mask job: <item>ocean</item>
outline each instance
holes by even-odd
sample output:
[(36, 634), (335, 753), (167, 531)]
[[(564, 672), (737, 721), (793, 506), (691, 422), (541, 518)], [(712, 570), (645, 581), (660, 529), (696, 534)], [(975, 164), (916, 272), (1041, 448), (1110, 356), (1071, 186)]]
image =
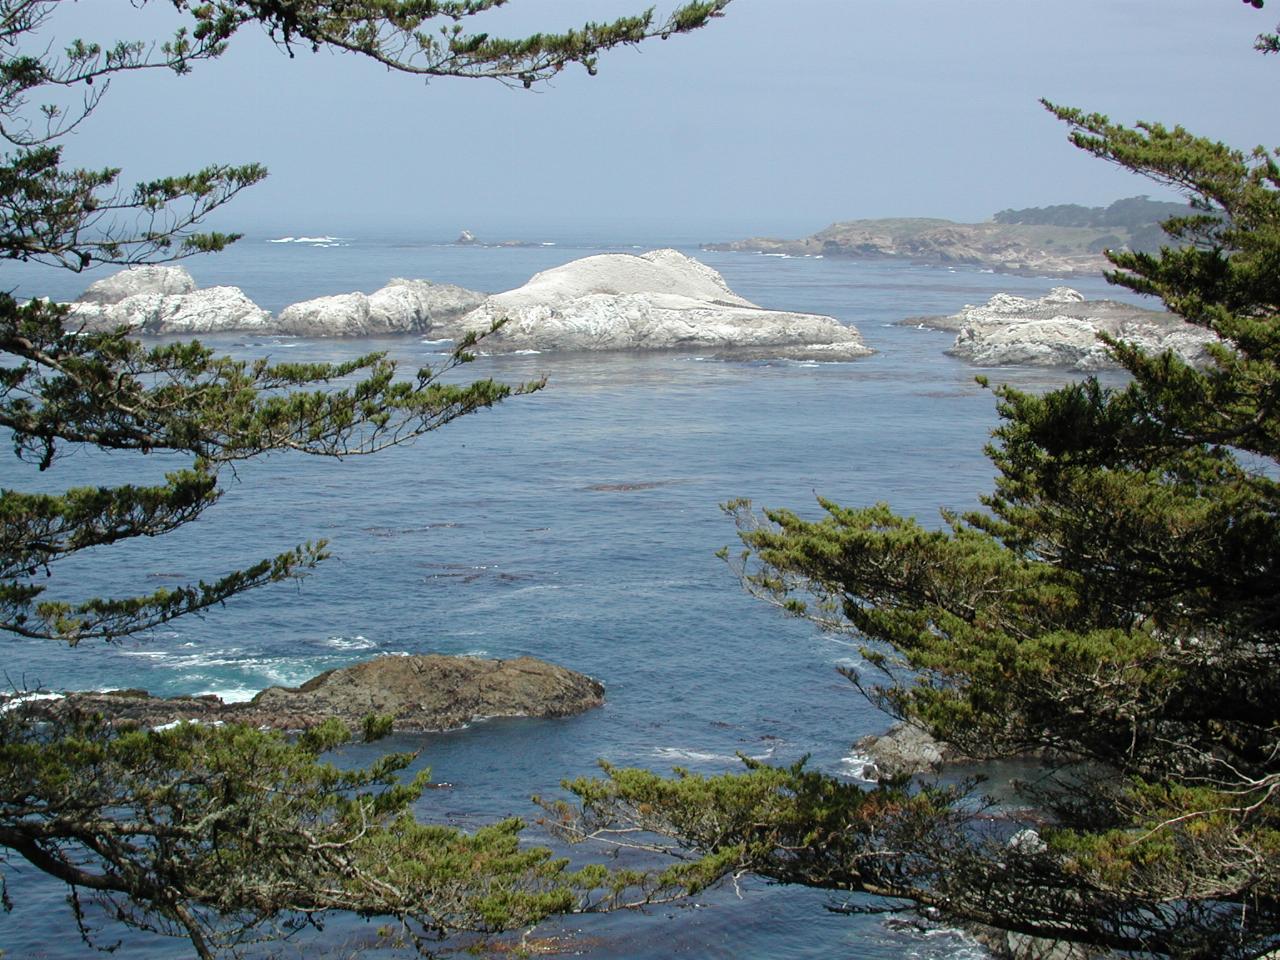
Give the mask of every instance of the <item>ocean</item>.
[[(272, 684), (296, 685), (318, 672), (381, 654), (434, 652), (494, 657), (537, 656), (592, 675), (607, 686), (607, 706), (568, 720), (496, 720), (445, 734), (392, 738), (377, 747), (415, 750), (447, 789), (426, 792), (420, 817), (467, 827), (509, 816), (537, 817), (530, 794), (556, 795), (561, 779), (593, 773), (598, 762), (713, 773), (739, 768), (739, 753), (784, 764), (808, 755), (814, 767), (851, 778), (860, 767), (853, 742), (889, 724), (835, 669), (857, 663), (857, 649), (748, 597), (715, 552), (736, 538), (719, 504), (734, 497), (817, 516), (816, 496), (852, 505), (879, 502), (937, 524), (939, 508), (976, 508), (993, 475), (981, 449), (996, 421), (992, 395), (974, 382), (975, 373), (1035, 390), (1064, 382), (1067, 372), (1008, 368), (978, 370), (945, 354), (951, 335), (893, 324), (903, 317), (949, 313), (1000, 292), (1039, 296), (1063, 282), (1090, 296), (1134, 300), (1097, 278), (1014, 277), (969, 268), (686, 251), (721, 272), (736, 292), (766, 307), (826, 314), (857, 326), (876, 355), (853, 363), (733, 362), (686, 354), (628, 353), (481, 357), (461, 373), (520, 382), (546, 375), (547, 389), (461, 420), (409, 446), (343, 462), (277, 454), (238, 467), (220, 504), (175, 534), (75, 559), (53, 580), (71, 594), (126, 594), (215, 575), (310, 539), (328, 538), (334, 556), (300, 585), (279, 585), (118, 645), (87, 643), (75, 649), (20, 639), (4, 639), (6, 683), (22, 688), (75, 689), (142, 687), (156, 694), (205, 693), (241, 700)], [(565, 953), (603, 959), (682, 956), (744, 960), (830, 958), (962, 960), (986, 955), (963, 934), (829, 911), (840, 897), (748, 880), (674, 907), (548, 923), (539, 934), (562, 937)], [(375, 290), (393, 276), (424, 278), (495, 292), (518, 286), (537, 271), (604, 250), (648, 249), (663, 243), (588, 243), (563, 236), (534, 247), (490, 248), (371, 236), (298, 243), (252, 235), (225, 252), (185, 263), (200, 285), (234, 284), (268, 310), (327, 293)], [(2, 864), (15, 909), (0, 916), (0, 947), (12, 959), (86, 956), (60, 888), (13, 858)], [(331, 361), (384, 350), (409, 370), (441, 362), (440, 345), (415, 337), (353, 341), (219, 335), (206, 341), (232, 356)], [(179, 461), (85, 450), (41, 474), (9, 455), (0, 460), (0, 486), (51, 490), (79, 484), (155, 480)], [(374, 926), (351, 920), (282, 947), (285, 956), (390, 957), (391, 951), (366, 949)], [(7, 287), (22, 296), (74, 297), (94, 278), (8, 265)], [(190, 956), (182, 941), (126, 932), (123, 955), (157, 960)]]

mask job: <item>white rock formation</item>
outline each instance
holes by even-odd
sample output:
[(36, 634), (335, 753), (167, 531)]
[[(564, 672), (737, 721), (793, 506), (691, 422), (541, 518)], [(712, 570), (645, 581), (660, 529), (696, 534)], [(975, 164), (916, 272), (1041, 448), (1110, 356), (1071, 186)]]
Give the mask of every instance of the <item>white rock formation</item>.
[(176, 295), (191, 293), (196, 289), (195, 281), (183, 267), (175, 266), (143, 265), (128, 268), (91, 284), (78, 299), (79, 303), (100, 304), (115, 304), (138, 294)]
[(829, 317), (762, 309), (732, 292), (717, 271), (674, 250), (657, 250), (642, 255), (610, 254), (592, 256), (537, 274), (524, 286), (492, 297), (462, 320), (459, 332), (486, 332), (496, 320), (506, 318), (506, 325), (481, 345), (488, 352), (659, 349), (711, 349), (737, 355), (843, 360), (870, 355), (856, 330)]
[(1115, 366), (1097, 335), (1102, 332), (1156, 354), (1170, 349), (1192, 364), (1202, 364), (1208, 360), (1207, 345), (1217, 340), (1214, 335), (1171, 314), (1143, 309), (1111, 300), (1089, 301), (1072, 288), (1055, 287), (1043, 298), (1033, 299), (998, 293), (982, 306), (966, 306), (961, 312), (929, 325), (959, 331), (949, 353), (983, 366), (1022, 365), (1065, 367), (1085, 371), (1096, 370)]
[(111, 330), (124, 326), (137, 333), (152, 335), (205, 333), (238, 330), (269, 332), (272, 328), (270, 314), (255, 304), (238, 287), (218, 286), (177, 294), (139, 293), (112, 303), (74, 303), (65, 324), (69, 329), (81, 328), (91, 331)]
[(448, 284), (438, 284), (423, 280), (397, 279), (390, 280), (388, 285), (369, 295), (358, 292), (318, 298), (294, 304), (282, 310), (275, 323), (279, 332), (307, 336), (360, 336), (436, 332), (442, 337), (451, 337), (451, 326), (486, 299), (486, 295)]

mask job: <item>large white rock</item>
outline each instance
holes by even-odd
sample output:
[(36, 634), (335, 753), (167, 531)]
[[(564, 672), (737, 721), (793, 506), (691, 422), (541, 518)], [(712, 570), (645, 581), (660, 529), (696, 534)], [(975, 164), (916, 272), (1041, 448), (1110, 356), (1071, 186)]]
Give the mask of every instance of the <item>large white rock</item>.
[(715, 270), (675, 250), (657, 250), (639, 256), (628, 254), (595, 255), (537, 274), (524, 286), (492, 297), (464, 318), (457, 333), (488, 331), (501, 318), (507, 322), (499, 332), (485, 340), (481, 349), (492, 352), (658, 349), (711, 349), (754, 356), (777, 356), (810, 359), (843, 360), (869, 355), (856, 329), (828, 317), (762, 309), (734, 293)]
[[(438, 284), (423, 280), (397, 279), (372, 294), (352, 293), (318, 298), (294, 304), (282, 310), (274, 325), (280, 332), (305, 336), (361, 336), (431, 332), (454, 323), (485, 300), (486, 295), (448, 284)], [(447, 331), (440, 331), (442, 337), (452, 335)]]
[(116, 329), (123, 326), (136, 333), (153, 335), (203, 333), (239, 330), (267, 332), (272, 329), (270, 314), (255, 304), (237, 287), (217, 286), (179, 294), (142, 293), (127, 297), (115, 303), (74, 303), (65, 324), (68, 328), (95, 331)]
[(1098, 338), (1100, 332), (1134, 344), (1153, 354), (1171, 350), (1190, 363), (1199, 365), (1208, 361), (1207, 347), (1218, 340), (1212, 333), (1190, 324), (1173, 315), (1107, 300), (1089, 301), (1072, 288), (1056, 287), (1039, 300), (998, 293), (983, 306), (966, 306), (963, 310), (932, 325), (959, 331), (949, 353), (983, 366), (1024, 365), (1064, 367), (1087, 371), (1116, 366)]
[(116, 304), (130, 297), (142, 294), (175, 295), (190, 293), (197, 289), (195, 282), (185, 268), (175, 266), (144, 265), (128, 268), (91, 284), (81, 295), (76, 302), (94, 304)]

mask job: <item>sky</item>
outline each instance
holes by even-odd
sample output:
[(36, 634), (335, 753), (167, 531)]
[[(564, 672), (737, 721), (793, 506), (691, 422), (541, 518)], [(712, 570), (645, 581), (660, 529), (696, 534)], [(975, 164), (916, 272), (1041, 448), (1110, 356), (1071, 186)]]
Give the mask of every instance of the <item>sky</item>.
[[(66, 159), (91, 167), (121, 166), (128, 181), (188, 171), (212, 162), (263, 162), (272, 174), (217, 215), (212, 225), (257, 233), (395, 235), (449, 239), (465, 228), (487, 241), (581, 234), (715, 241), (752, 235), (802, 237), (838, 220), (909, 215), (981, 222), (1000, 209), (1063, 203), (1101, 205), (1137, 193), (1169, 198), (1158, 186), (1075, 150), (1038, 98), (1108, 114), (1117, 121), (1156, 120), (1243, 147), (1280, 145), (1280, 59), (1252, 51), (1253, 38), (1280, 21), (1280, 1), (1259, 10), (1237, 0), (733, 0), (725, 17), (696, 33), (603, 54), (596, 78), (575, 67), (532, 92), (481, 80), (423, 79), (393, 73), (356, 55), (304, 51), (290, 59), (256, 30), (239, 34), (226, 55), (184, 77), (157, 72), (118, 77), (95, 115), (66, 141)], [(174, 15), (154, 0), (140, 10), (125, 0), (80, 0), (61, 6), (44, 39), (163, 39)], [(651, 1), (667, 12), (675, 0), (513, 0), (483, 25), (496, 34), (559, 29), (636, 11)]]

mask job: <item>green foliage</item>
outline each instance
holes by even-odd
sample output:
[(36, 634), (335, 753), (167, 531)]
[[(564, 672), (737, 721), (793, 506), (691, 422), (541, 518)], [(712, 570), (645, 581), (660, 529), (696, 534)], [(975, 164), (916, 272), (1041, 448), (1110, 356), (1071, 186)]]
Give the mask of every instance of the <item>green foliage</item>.
[[(662, 891), (644, 876), (594, 867), (575, 875), (545, 849), (522, 845), (514, 819), (469, 834), (416, 821), (410, 809), (426, 784), (426, 773), (400, 783), (411, 756), (387, 754), (366, 770), (339, 770), (320, 759), (348, 738), (342, 723), (323, 723), (292, 740), (246, 728), (181, 726), (165, 731), (118, 729), (95, 717), (40, 723), (12, 701), (0, 708), (0, 849), (67, 883), (75, 918), (87, 942), (92, 921), (83, 893), (106, 908), (105, 920), (188, 938), (201, 959), (314, 923), (333, 910), (399, 920), (398, 938), (422, 950), (441, 938), (527, 926), (554, 912), (610, 906), (631, 894), (644, 903)], [(123, 598), (59, 599), (59, 560), (136, 538), (164, 535), (198, 518), (220, 499), (219, 471), (272, 450), (335, 457), (369, 454), (432, 432), (457, 418), (543, 386), (446, 382), (480, 339), (466, 336), (443, 367), (405, 375), (380, 353), (339, 364), (277, 364), (221, 358), (195, 341), (146, 348), (124, 334), (64, 330), (68, 308), (37, 299), (23, 304), (0, 292), (0, 424), (10, 430), (15, 454), (45, 470), (78, 448), (173, 454), (181, 463), (158, 484), (71, 489), (59, 495), (0, 491), (0, 631), (65, 641), (113, 640), (225, 602), (249, 589), (303, 575), (326, 557), (325, 543), (306, 543), (210, 581)], [(167, 42), (61, 40), (47, 34), (58, 0), (0, 0), (0, 135), (10, 146), (0, 160), (0, 259), (38, 262), (80, 271), (96, 264), (153, 262), (220, 250), (239, 235), (191, 232), (204, 217), (267, 175), (259, 164), (214, 167), (124, 187), (117, 168), (66, 169), (58, 141), (94, 113), (114, 76), (158, 69), (185, 74), (201, 61), (221, 56), (242, 26), (261, 26), (291, 57), (297, 48), (352, 51), (400, 72), (423, 76), (484, 77), (527, 88), (577, 62), (594, 74), (602, 51), (697, 29), (720, 15), (730, 0), (684, 3), (662, 21), (652, 11), (560, 32), (507, 40), (463, 26), (508, 0), (218, 0), (172, 4), (187, 21)], [(368, 742), (387, 735), (390, 718), (369, 716), (362, 727)], [(14, 891), (0, 872), (0, 906), (11, 907)]]
[(940, 788), (909, 792), (900, 784), (886, 784), (869, 791), (806, 769), (803, 761), (789, 768), (770, 767), (745, 759), (747, 774), (705, 777), (677, 769), (675, 778), (602, 764), (607, 779), (579, 779), (564, 785), (580, 799), (580, 810), (563, 803), (544, 804), (554, 815), (562, 835), (574, 841), (623, 837), (637, 832), (677, 838), (672, 852), (691, 850), (707, 852), (675, 867), (680, 884), (698, 890), (728, 874), (750, 871), (783, 882), (805, 882), (833, 889), (875, 888), (886, 894), (903, 887), (902, 862), (885, 854), (909, 834), (925, 831), (940, 841), (959, 793)]
[(1107, 339), (1131, 380), (1117, 389), (1089, 379), (1038, 395), (1004, 387), (995, 391), (1001, 422), (987, 450), (998, 476), (980, 511), (943, 515), (940, 529), (895, 514), (884, 505), (851, 509), (820, 499), (820, 519), (731, 502), (745, 550), (731, 561), (748, 590), (785, 611), (858, 638), (866, 666), (845, 672), (875, 703), (979, 759), (1036, 756), (1053, 775), (1023, 790), (1031, 815), (982, 814), (927, 786), (886, 784), (864, 791), (816, 773), (761, 769), (715, 781), (608, 770), (606, 781), (571, 784), (583, 804), (575, 828), (585, 836), (638, 827), (674, 839), (675, 852), (732, 857), (723, 871), (750, 870), (781, 880), (890, 898), (861, 900), (853, 909), (884, 909), (900, 899), (940, 910), (948, 919), (1134, 953), (1185, 958), (1254, 958), (1280, 947), (1280, 528), (1280, 171), (1274, 151), (1244, 152), (1153, 123), (1126, 129), (1103, 117), (1049, 105), (1081, 149), (1184, 192), (1192, 208), (1163, 223), (1170, 240), (1158, 254), (1113, 251), (1111, 281), (1161, 298), (1168, 309), (1221, 338), (1204, 369)]
[[(402, 934), (422, 947), (461, 930), (485, 933), (533, 924), (551, 913), (575, 909), (587, 894), (582, 879), (546, 849), (520, 844), (521, 822), (510, 820), (466, 834), (455, 829), (417, 823), (409, 810), (429, 780), (425, 770), (402, 783), (398, 776), (415, 758), (410, 754), (385, 754), (367, 769), (341, 769), (322, 761), (320, 754), (340, 746), (348, 737), (342, 724), (332, 720), (295, 739), (246, 727), (182, 724), (166, 730), (114, 729), (93, 717), (47, 726), (26, 723), (18, 709), (0, 716), (0, 843), (69, 885), (77, 903), (82, 891), (108, 907), (109, 914), (136, 927), (189, 937), (200, 957), (317, 922), (333, 910), (385, 916), (399, 920)], [(91, 938), (89, 914), (76, 906), (82, 933)]]
[(1086, 207), (1075, 204), (1063, 204), (1040, 208), (1008, 209), (996, 213), (992, 218), (996, 223), (1048, 225), (1074, 227), (1119, 227), (1131, 230), (1159, 223), (1168, 218), (1181, 215), (1187, 211), (1185, 205), (1167, 202), (1151, 201), (1147, 196), (1137, 196), (1116, 201), (1106, 207)]

